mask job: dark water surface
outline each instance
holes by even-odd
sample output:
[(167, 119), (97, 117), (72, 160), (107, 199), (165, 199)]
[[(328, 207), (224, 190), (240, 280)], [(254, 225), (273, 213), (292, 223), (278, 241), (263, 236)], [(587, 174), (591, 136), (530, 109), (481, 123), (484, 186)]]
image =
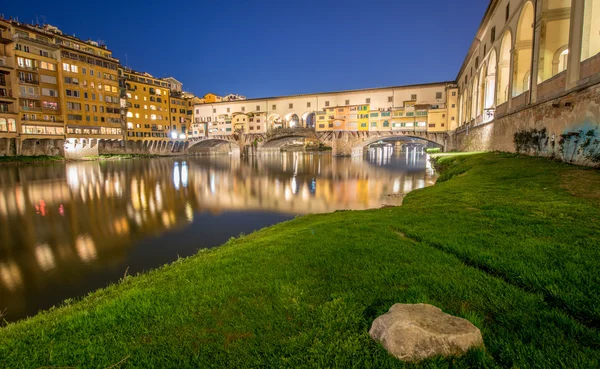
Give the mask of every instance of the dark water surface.
[(0, 311), (9, 322), (20, 319), (57, 304), (68, 298), (78, 297), (122, 278), (126, 270), (131, 274), (154, 268), (195, 253), (200, 249), (220, 245), (230, 238), (308, 213), (331, 212), (340, 209), (364, 209), (399, 203), (399, 196), (389, 196), (432, 185), (436, 177), (429, 165), (427, 155), (414, 151), (395, 151), (385, 148), (370, 149), (363, 158), (333, 158), (328, 154), (289, 153), (257, 158), (236, 158), (228, 156), (140, 159), (116, 161), (64, 163), (0, 167)]

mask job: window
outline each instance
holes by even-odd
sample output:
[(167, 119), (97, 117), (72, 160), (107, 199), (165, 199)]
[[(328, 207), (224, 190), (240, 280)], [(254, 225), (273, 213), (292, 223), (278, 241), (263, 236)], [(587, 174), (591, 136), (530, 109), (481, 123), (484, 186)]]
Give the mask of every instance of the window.
[(493, 43), (495, 42), (496, 34), (496, 27), (494, 27), (496, 26), (492, 27), (490, 34), (490, 38), (492, 44)]
[(442, 92), (436, 92), (436, 99), (442, 99)]
[[(230, 112), (230, 108), (228, 108), (226, 110), (228, 114)], [(176, 109), (175, 108), (175, 110), (176, 110)]]
[(87, 73), (85, 72), (87, 72), (86, 68), (82, 68), (82, 74), (86, 75)]
[[(311, 102), (307, 102), (306, 106), (308, 107), (306, 108), (310, 108), (311, 106)], [(259, 129), (258, 127), (257, 129)]]
[(505, 21), (508, 21), (510, 13), (510, 2), (509, 2), (506, 7), (505, 17)]
[(293, 103), (290, 103), (289, 105), (289, 109), (293, 109)]
[(274, 103), (272, 106), (272, 110), (276, 110), (276, 106)]
[(41, 82), (51, 84), (56, 84), (57, 82), (57, 81), (56, 77), (52, 76), (44, 75), (40, 75), (40, 78)]
[(452, 94), (452, 96), (456, 96), (456, 91), (453, 91)]
[(330, 105), (329, 101), (325, 101), (325, 106), (328, 107), (329, 107), (329, 103)]
[(411, 94), (411, 100), (416, 101), (417, 99), (417, 94)]
[(475, 68), (478, 68), (479, 64), (479, 59), (478, 55), (475, 59)]
[(245, 107), (242, 107), (241, 110), (243, 112), (245, 112)]
[(216, 109), (213, 109), (213, 113), (216, 113)]
[[(67, 63), (63, 63), (63, 70), (66, 71), (70, 71), (70, 65)], [(20, 57), (19, 59), (21, 59)]]
[(388, 96), (388, 101), (389, 103), (393, 103), (393, 96)]
[(71, 72), (76, 73), (78, 72), (78, 66), (74, 65), (71, 65)]
[(42, 95), (46, 96), (57, 97), (58, 95), (58, 91), (54, 89), (42, 88)]
[(366, 104), (370, 104), (371, 100), (371, 98), (366, 98)]

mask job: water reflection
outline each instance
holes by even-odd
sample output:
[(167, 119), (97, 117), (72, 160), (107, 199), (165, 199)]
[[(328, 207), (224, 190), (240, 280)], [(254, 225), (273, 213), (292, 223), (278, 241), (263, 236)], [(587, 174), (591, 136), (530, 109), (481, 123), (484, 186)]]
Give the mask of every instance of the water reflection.
[(0, 168), (0, 310), (6, 309), (8, 321), (34, 314), (39, 308), (47, 308), (69, 297), (79, 296), (119, 279), (127, 267), (131, 273), (149, 269), (194, 253), (198, 248), (215, 246), (234, 236), (273, 224), (300, 214), (330, 212), (339, 209), (366, 209), (396, 203), (397, 199), (384, 195), (401, 193), (433, 184), (435, 177), (424, 154), (407, 153), (412, 160), (405, 162), (402, 150), (367, 152), (366, 159), (334, 159), (330, 155), (289, 153), (280, 156), (256, 157), (241, 159), (228, 156), (175, 159), (145, 159), (111, 162), (88, 162), (31, 166), (16, 166)]

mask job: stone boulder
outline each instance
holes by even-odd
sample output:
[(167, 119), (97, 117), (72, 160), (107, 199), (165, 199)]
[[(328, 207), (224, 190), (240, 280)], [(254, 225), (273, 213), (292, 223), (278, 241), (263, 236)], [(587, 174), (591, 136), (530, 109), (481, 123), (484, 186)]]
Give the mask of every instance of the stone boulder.
[(389, 353), (403, 361), (414, 362), (437, 356), (458, 356), (467, 352), (470, 348), (483, 346), (483, 340), (479, 329), (467, 320), (444, 313), (440, 308), (426, 304), (394, 304), (387, 313), (377, 318), (373, 323), (369, 333), (372, 338), (383, 345)]

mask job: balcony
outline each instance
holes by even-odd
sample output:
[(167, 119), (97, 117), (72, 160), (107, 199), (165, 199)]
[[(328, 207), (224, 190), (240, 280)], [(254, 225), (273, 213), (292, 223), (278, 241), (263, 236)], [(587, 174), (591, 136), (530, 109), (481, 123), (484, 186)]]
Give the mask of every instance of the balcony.
[(21, 106), (19, 107), (21, 111), (30, 112), (41, 112), (42, 110), (42, 108), (40, 107), (32, 106), (34, 107), (26, 106)]
[(63, 124), (64, 122), (65, 121), (61, 119), (49, 120), (44, 120), (40, 115), (40, 118), (32, 119), (30, 117), (24, 116), (20, 118), (22, 122), (33, 122), (50, 123)]
[(15, 98), (13, 96), (12, 90), (4, 88), (0, 88), (0, 100), (5, 100), (3, 101), (10, 100), (15, 100)]
[(55, 49), (58, 49), (58, 46), (52, 43), (35, 38), (30, 38), (32, 37), (25, 36), (18, 34), (14, 34), (13, 36), (13, 40), (18, 41), (23, 40)]
[(28, 84), (39, 85), (39, 80), (33, 79), (19, 79), (19, 83)]
[(19, 97), (29, 99), (40, 99), (40, 94), (35, 94), (25, 93), (21, 92)]
[(22, 70), (31, 71), (37, 71), (38, 69), (38, 68), (33, 66), (21, 65), (17, 64), (17, 68)]

